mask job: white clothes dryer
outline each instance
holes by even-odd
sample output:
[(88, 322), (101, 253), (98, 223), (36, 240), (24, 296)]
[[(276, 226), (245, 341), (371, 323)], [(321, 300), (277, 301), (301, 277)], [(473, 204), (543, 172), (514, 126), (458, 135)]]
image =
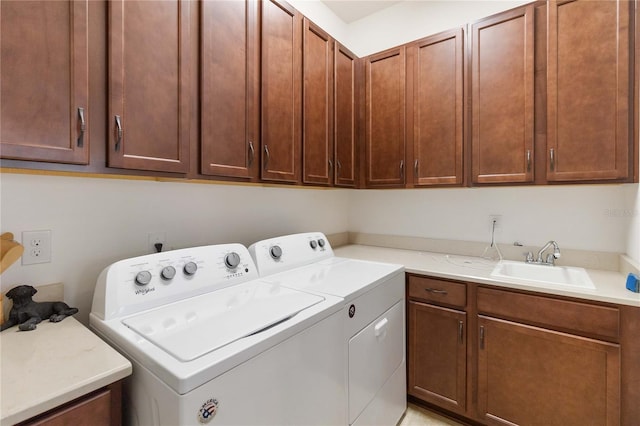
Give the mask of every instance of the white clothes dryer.
[(344, 371), (344, 385), (348, 398), (348, 415), (345, 423), (352, 425), (395, 425), (406, 410), (406, 379), (405, 288), (404, 268), (400, 265), (365, 261), (336, 257), (325, 235), (319, 232), (312, 232), (278, 237), (260, 241), (250, 246), (249, 250), (258, 268), (261, 279), (270, 284), (324, 296), (339, 297), (342, 301), (342, 324), (339, 330), (343, 341)]

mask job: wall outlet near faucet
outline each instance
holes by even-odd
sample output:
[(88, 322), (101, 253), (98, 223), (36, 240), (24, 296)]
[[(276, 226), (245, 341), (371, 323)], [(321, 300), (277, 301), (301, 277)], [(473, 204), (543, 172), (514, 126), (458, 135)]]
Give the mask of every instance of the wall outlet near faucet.
[(22, 265), (27, 265), (51, 262), (52, 245), (51, 244), (51, 230), (41, 230), (37, 231), (22, 231), (22, 244), (24, 247), (24, 252), (22, 256)]

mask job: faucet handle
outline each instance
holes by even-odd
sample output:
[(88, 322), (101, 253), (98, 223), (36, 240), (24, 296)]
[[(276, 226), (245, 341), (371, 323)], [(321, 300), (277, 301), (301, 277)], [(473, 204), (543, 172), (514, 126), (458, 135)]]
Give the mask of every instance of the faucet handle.
[(532, 263), (534, 260), (533, 255), (531, 251), (528, 251), (526, 255), (526, 263)]
[(555, 264), (555, 260), (556, 258), (554, 254), (548, 254), (546, 259), (546, 263), (551, 265), (554, 266)]

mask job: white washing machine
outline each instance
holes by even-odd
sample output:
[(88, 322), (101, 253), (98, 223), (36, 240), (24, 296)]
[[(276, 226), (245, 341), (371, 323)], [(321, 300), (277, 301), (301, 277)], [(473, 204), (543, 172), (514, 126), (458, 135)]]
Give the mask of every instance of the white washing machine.
[(343, 425), (347, 410), (344, 377), (343, 339), (334, 331), (342, 326), (342, 299), (334, 296), (310, 294), (259, 280), (256, 268), (246, 248), (238, 243), (176, 250), (123, 260), (106, 268), (98, 277), (89, 324), (95, 332), (126, 356), (133, 363), (133, 373), (126, 383), (124, 408), (126, 423), (138, 425)]
[(273, 285), (294, 289), (328, 297), (338, 297), (342, 299), (342, 323), (343, 355), (345, 359), (344, 385), (347, 390), (348, 406), (346, 423), (352, 425), (395, 425), (406, 410), (405, 301), (404, 266), (336, 257), (327, 239), (322, 233), (314, 232), (283, 236), (257, 242), (249, 247), (262, 280)]

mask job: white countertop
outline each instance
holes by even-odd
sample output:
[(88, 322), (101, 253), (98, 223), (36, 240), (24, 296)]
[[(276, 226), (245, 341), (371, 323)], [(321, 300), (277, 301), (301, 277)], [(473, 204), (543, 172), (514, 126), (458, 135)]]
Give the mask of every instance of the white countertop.
[(73, 317), (68, 317), (59, 323), (41, 322), (34, 331), (21, 332), (15, 326), (0, 333), (0, 425), (8, 426), (32, 417), (131, 375), (131, 363)]
[(592, 290), (561, 286), (547, 285), (541, 286), (515, 280), (495, 280), (490, 275), (497, 262), (477, 257), (464, 256), (391, 248), (360, 245), (348, 245), (334, 249), (335, 256), (366, 260), (395, 263), (404, 265), (406, 272), (450, 279), (459, 280), (523, 290), (585, 299), (640, 307), (640, 294), (629, 291), (625, 288), (626, 276), (618, 272), (589, 269), (585, 269), (596, 288)]

